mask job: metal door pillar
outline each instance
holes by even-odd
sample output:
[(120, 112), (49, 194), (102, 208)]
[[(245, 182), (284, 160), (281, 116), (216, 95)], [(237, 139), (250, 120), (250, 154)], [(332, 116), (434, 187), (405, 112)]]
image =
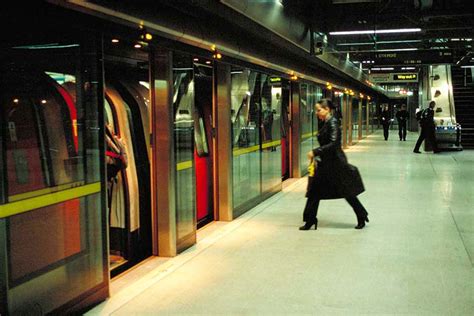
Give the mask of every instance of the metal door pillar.
[(291, 81), (290, 103), (290, 111), (291, 115), (290, 124), (290, 156), (290, 177), (295, 178), (299, 178), (302, 174), (300, 166), (300, 83)]
[(214, 92), (213, 118), (214, 140), (213, 144), (214, 148), (213, 166), (214, 170), (214, 191), (215, 219), (222, 221), (233, 221), (233, 170), (232, 139), (231, 132), (232, 128), (231, 115), (231, 70), (230, 65), (218, 63), (215, 63), (214, 82), (213, 86)]
[(153, 254), (166, 257), (172, 257), (177, 255), (176, 216), (176, 202), (175, 198), (176, 186), (176, 165), (174, 153), (174, 117), (172, 95), (173, 97), (172, 51), (165, 49), (156, 49), (150, 55), (150, 86), (151, 108), (151, 124), (152, 134), (151, 138), (152, 156), (151, 170), (152, 174), (151, 180), (152, 196), (152, 232)]

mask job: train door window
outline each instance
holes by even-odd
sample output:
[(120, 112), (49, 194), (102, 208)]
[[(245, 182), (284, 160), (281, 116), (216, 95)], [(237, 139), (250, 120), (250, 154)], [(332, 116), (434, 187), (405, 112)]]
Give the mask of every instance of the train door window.
[(139, 44), (117, 38), (105, 38), (104, 43), (105, 69), (105, 92), (104, 109), (106, 140), (107, 147), (105, 152), (106, 160), (109, 225), (110, 268), (113, 277), (145, 258), (151, 255), (151, 204), (150, 171), (150, 120), (149, 87), (148, 83), (149, 73), (148, 51)]
[(105, 213), (101, 213), (101, 160), (99, 155), (100, 135), (97, 128), (101, 111), (97, 110), (98, 84), (100, 76), (97, 72), (99, 52), (95, 36), (89, 34), (87, 38), (64, 30), (60, 40), (56, 38), (36, 37), (36, 28), (32, 28), (25, 34), (16, 34), (15, 44), (2, 42), (0, 49), (0, 134), (2, 170), (5, 174), (5, 196), (0, 214), (6, 248), (1, 247), (8, 266), (7, 286), (9, 309), (8, 314), (19, 314), (35, 312), (46, 314), (91, 290), (105, 285), (103, 223)]

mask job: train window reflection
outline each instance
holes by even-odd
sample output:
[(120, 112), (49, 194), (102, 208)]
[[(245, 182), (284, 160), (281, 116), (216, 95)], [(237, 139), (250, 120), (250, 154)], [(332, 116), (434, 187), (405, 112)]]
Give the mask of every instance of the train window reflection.
[(54, 81), (53, 73), (19, 67), (10, 67), (4, 71), (1, 81), (2, 90), (1, 95), (2, 110), (7, 122), (8, 127), (6, 141), (7, 156), (8, 190), (9, 200), (14, 201), (24, 197), (16, 195), (45, 188), (84, 180), (81, 161), (79, 154), (79, 136), (75, 98), (63, 87), (58, 83), (64, 83), (68, 80), (75, 81), (74, 75), (62, 75), (63, 80)]

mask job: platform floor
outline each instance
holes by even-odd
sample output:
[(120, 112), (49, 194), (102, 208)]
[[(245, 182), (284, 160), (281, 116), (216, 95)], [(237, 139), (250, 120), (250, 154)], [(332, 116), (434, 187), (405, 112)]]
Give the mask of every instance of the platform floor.
[(87, 314), (140, 315), (146, 314), (169, 315), (352, 315), (362, 314), (455, 315), (474, 315), (474, 151), (413, 154), (412, 151), (417, 135), (412, 132), (404, 143), (391, 131), (390, 140), (384, 141), (380, 131), (363, 140), (347, 151), (349, 162), (359, 167), (367, 190), (359, 197), (369, 212), (370, 223), (364, 230), (355, 230), (356, 218), (345, 200), (323, 201), (320, 206), (318, 231), (299, 231), (305, 199), (304, 192), (307, 178), (292, 182), (279, 193), (232, 222), (216, 222), (199, 231), (199, 243), (176, 258), (152, 258), (124, 275), (112, 281), (111, 298), (93, 309)]

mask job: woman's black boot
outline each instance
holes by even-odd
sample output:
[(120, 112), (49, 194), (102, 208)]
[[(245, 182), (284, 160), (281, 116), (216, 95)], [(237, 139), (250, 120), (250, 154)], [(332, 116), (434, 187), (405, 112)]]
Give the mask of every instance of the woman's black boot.
[(365, 222), (369, 222), (368, 216), (366, 215), (363, 217), (358, 217), (358, 223), (356, 227), (354, 228), (357, 229), (363, 229), (365, 226)]
[(304, 226), (299, 227), (299, 230), (307, 230), (311, 229), (312, 225), (315, 225), (315, 230), (317, 230), (317, 226), (318, 222), (316, 218), (316, 221), (312, 222), (306, 222)]

